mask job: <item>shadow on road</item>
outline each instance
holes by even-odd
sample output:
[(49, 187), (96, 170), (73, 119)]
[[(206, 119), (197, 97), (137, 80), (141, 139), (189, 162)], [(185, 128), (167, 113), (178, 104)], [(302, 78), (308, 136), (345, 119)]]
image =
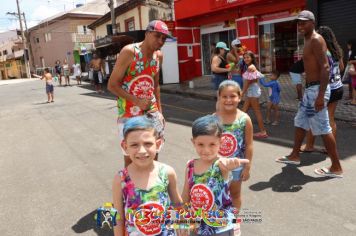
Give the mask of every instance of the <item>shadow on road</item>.
[(46, 102), (41, 102), (33, 103), (33, 105), (38, 105), (51, 104), (49, 102), (45, 101)]
[[(161, 98), (163, 110), (163, 114), (166, 119), (166, 121), (190, 127), (193, 121), (198, 118), (207, 114), (211, 114), (215, 112), (216, 101), (210, 100), (205, 100), (174, 94), (162, 93)], [(265, 139), (259, 139), (254, 141), (267, 143), (283, 147), (289, 147), (292, 149), (294, 141), (294, 131), (295, 129), (293, 120), (296, 112), (292, 112), (283, 110), (281, 113), (281, 122), (279, 126), (266, 125), (266, 128), (270, 137)], [(337, 144), (340, 160), (344, 160), (353, 156), (356, 152), (356, 145), (353, 145), (353, 138), (349, 137), (354, 137), (356, 128), (351, 126), (351, 123), (337, 121), (338, 131), (337, 140)], [(100, 94), (96, 93), (92, 84), (84, 84), (80, 86), (90, 91), (91, 92), (80, 94), (83, 95), (115, 100), (117, 98), (111, 94), (107, 89), (105, 84), (103, 84), (104, 93)], [(255, 115), (250, 108), (249, 114), (253, 122), (255, 132), (259, 131), (255, 116)], [(324, 147), (320, 137), (317, 137), (315, 145), (320, 148)], [(265, 106), (261, 107), (263, 116), (265, 116), (266, 112)], [(303, 160), (302, 165), (311, 165), (308, 159), (306, 163)], [(318, 162), (319, 157), (315, 157), (314, 163)], [(282, 156), (290, 153), (281, 153)], [(307, 153), (308, 156), (313, 154)], [(312, 155), (310, 158), (314, 158)]]
[(305, 175), (296, 166), (288, 165), (282, 168), (282, 172), (270, 178), (269, 182), (259, 182), (248, 187), (253, 191), (261, 191), (270, 188), (276, 192), (296, 192), (300, 191), (303, 187), (302, 186), (308, 183), (313, 182), (319, 182), (324, 181), (330, 179), (329, 177), (319, 177), (317, 178)]
[(80, 234), (90, 230), (92, 230), (99, 236), (112, 236), (114, 235), (112, 230), (107, 227), (103, 228), (98, 228), (94, 219), (94, 217), (97, 212), (97, 210), (96, 209), (79, 219), (76, 224), (72, 226), (72, 229), (75, 233)]

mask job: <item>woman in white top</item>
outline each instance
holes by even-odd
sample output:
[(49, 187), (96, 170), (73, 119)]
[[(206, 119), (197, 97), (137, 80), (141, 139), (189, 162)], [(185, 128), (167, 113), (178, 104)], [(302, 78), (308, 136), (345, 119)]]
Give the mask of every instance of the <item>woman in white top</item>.
[(70, 86), (69, 73), (70, 73), (69, 68), (69, 64), (68, 64), (66, 59), (64, 59), (64, 62), (62, 66), (63, 70), (63, 74), (65, 78), (65, 82), (67, 86)]
[(80, 85), (81, 85), (81, 72), (82, 74), (80, 63), (76, 62), (78, 63), (73, 64), (73, 76), (75, 76), (77, 81), (77, 84)]

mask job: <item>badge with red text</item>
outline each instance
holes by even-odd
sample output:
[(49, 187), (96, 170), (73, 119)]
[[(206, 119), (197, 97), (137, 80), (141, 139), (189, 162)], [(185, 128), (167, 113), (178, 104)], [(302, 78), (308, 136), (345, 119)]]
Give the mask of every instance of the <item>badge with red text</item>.
[(190, 192), (191, 202), (192, 207), (196, 210), (201, 209), (203, 209), (207, 211), (211, 209), (213, 206), (215, 201), (213, 192), (206, 186), (202, 184), (197, 184), (193, 186)]
[(154, 84), (154, 82), (152, 78), (146, 75), (140, 75), (142, 76), (137, 76), (131, 83), (129, 88), (129, 92), (137, 97), (141, 99), (152, 99), (154, 90), (153, 82)]
[(219, 155), (220, 155), (223, 157), (229, 157), (233, 155), (236, 152), (237, 148), (237, 141), (235, 137), (232, 133), (226, 132), (222, 135), (221, 139), (221, 143), (219, 151)]
[(137, 230), (143, 234), (146, 235), (156, 235), (161, 233), (162, 228), (161, 226), (164, 214), (164, 208), (161, 204), (152, 202), (151, 202), (140, 205), (135, 212), (134, 224)]

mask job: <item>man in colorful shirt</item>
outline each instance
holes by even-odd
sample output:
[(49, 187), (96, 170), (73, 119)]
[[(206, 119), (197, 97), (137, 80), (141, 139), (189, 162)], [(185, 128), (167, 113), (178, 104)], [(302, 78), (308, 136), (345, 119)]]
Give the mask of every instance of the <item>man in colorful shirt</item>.
[[(145, 35), (145, 39), (141, 42), (128, 45), (123, 48), (118, 56), (116, 63), (108, 83), (108, 90), (117, 96), (119, 135), (122, 140), (122, 129), (123, 125), (128, 118), (141, 115), (145, 115), (153, 120), (161, 139), (163, 136), (164, 120), (161, 111), (159, 80), (159, 72), (163, 60), (163, 56), (160, 49), (164, 44), (166, 40), (170, 36), (167, 25), (163, 22), (155, 19), (148, 24)], [(124, 152), (126, 167), (131, 161)]]

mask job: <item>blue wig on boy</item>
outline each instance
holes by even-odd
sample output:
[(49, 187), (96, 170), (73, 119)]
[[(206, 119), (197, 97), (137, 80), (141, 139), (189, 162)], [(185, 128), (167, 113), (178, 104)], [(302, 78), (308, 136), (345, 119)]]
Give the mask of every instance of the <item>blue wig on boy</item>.
[(192, 134), (193, 138), (195, 138), (199, 136), (203, 136), (207, 135), (212, 136), (221, 137), (223, 132), (223, 128), (221, 123), (218, 118), (214, 115), (206, 115), (195, 120), (192, 125)]
[(154, 130), (154, 135), (157, 139), (158, 135), (158, 134), (156, 130), (152, 121), (144, 116), (138, 116), (128, 119), (125, 123), (123, 129), (123, 135), (125, 140), (130, 132), (141, 130)]

